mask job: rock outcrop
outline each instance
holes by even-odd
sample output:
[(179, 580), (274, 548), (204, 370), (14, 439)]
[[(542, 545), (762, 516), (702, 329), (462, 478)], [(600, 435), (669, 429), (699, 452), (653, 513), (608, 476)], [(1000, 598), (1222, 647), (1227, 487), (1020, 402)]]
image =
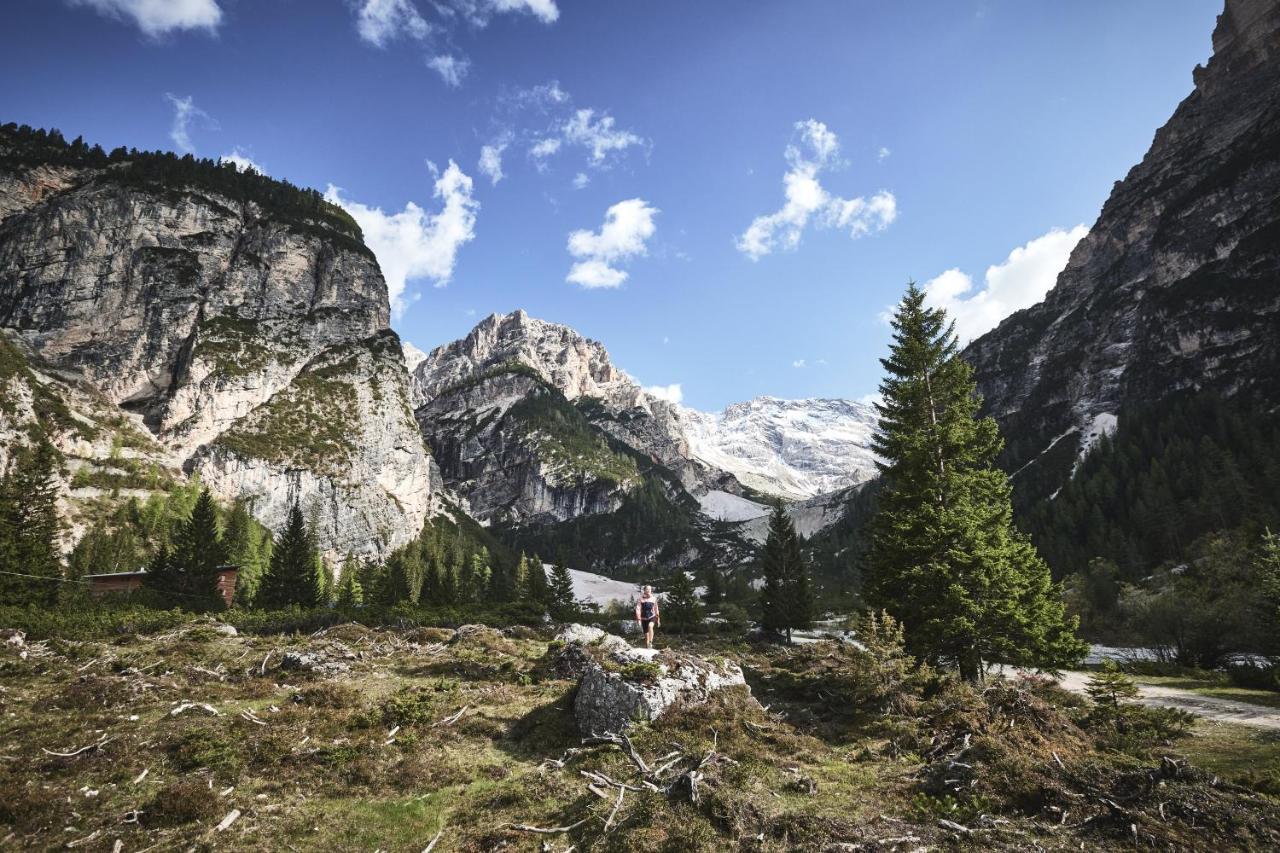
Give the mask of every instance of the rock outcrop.
[(996, 417), (1009, 441), (1006, 463), (1011, 471), (1041, 470), (1035, 478), (1047, 495), (1068, 478), (1080, 451), (1113, 426), (1126, 406), (1154, 401), (1179, 392), (1209, 390), (1273, 412), (1280, 400), (1280, 240), (1280, 3), (1276, 0), (1228, 0), (1213, 36), (1214, 55), (1205, 67), (1194, 70), (1194, 90), (1158, 132), (1148, 153), (1114, 189), (1091, 231), (1076, 249), (1044, 302), (1017, 313), (968, 346), (963, 355), (974, 365), (986, 412)]
[(190, 164), (160, 155), (91, 156), (83, 150), (4, 129), (0, 135), (0, 325), (44, 362), (81, 380), (121, 411), (136, 415), (166, 453), (170, 465), (198, 474), (223, 498), (250, 497), (259, 520), (276, 528), (295, 499), (319, 519), (322, 548), (379, 556), (415, 535), (424, 522), (430, 498), (430, 463), (410, 410), (409, 382), (398, 340), (390, 330), (387, 286), (354, 221), (314, 196), (256, 175), (231, 178), (211, 164)]
[(622, 638), (583, 626), (569, 626), (556, 638), (564, 645), (558, 654), (573, 663), (569, 671), (582, 672), (574, 701), (574, 713), (580, 732), (585, 736), (619, 734), (634, 723), (655, 720), (674, 707), (702, 704), (719, 690), (738, 687), (748, 690), (741, 668), (728, 660), (716, 662), (688, 654), (632, 647)]

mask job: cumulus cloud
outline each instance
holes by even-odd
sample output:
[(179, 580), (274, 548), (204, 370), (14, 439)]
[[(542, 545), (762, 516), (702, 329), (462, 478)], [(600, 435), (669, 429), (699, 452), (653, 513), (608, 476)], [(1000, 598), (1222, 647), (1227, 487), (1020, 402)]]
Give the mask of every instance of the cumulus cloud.
[(176, 147), (184, 153), (195, 153), (196, 150), (190, 138), (190, 131), (193, 121), (202, 120), (209, 125), (216, 126), (215, 122), (202, 110), (195, 106), (193, 96), (188, 96), (181, 98), (167, 92), (165, 96), (174, 109), (174, 116), (170, 131), (170, 137)]
[(585, 172), (578, 172), (575, 176), (572, 182), (573, 189), (583, 189), (589, 185), (590, 181), (590, 177)]
[(446, 0), (441, 5), (442, 13), (448, 15), (461, 15), (474, 25), (482, 27), (486, 26), (494, 15), (506, 13), (529, 14), (546, 24), (554, 23), (559, 18), (559, 10), (554, 0)]
[(972, 277), (956, 268), (947, 270), (923, 285), (927, 304), (944, 309), (955, 322), (958, 336), (964, 343), (994, 328), (1000, 321), (1014, 312), (1035, 304), (1043, 299), (1067, 264), (1071, 252), (1089, 230), (1082, 223), (1069, 230), (1057, 228), (1014, 249), (1004, 261), (987, 268), (983, 289), (977, 291)]
[(886, 159), (891, 156), (891, 150), (887, 147), (881, 147), (878, 152), (877, 159), (881, 161)]
[(220, 162), (234, 164), (239, 171), (243, 172), (252, 170), (260, 174), (266, 175), (267, 173), (263, 167), (241, 151), (239, 147), (235, 147), (231, 152), (220, 157)]
[(653, 397), (673, 404), (677, 404), (681, 402), (683, 398), (682, 384), (678, 383), (667, 385), (645, 386), (644, 391)]
[(441, 54), (427, 60), (427, 65), (438, 73), (448, 86), (455, 88), (460, 86), (470, 67), (470, 60), (449, 54)]
[(478, 165), (479, 171), (490, 179), (491, 185), (495, 185), (505, 177), (502, 167), (502, 156), (507, 146), (507, 143), (496, 143), (491, 145), (486, 145), (482, 147)]
[(156, 38), (174, 31), (202, 29), (213, 33), (222, 21), (222, 12), (216, 0), (69, 0), (71, 5), (89, 7), (104, 15), (123, 20), (132, 20), (147, 37)]
[(562, 144), (560, 139), (552, 137), (537, 140), (530, 148), (529, 155), (537, 160), (542, 160), (553, 155), (559, 151)]
[(823, 187), (819, 177), (823, 171), (840, 165), (838, 138), (826, 125), (812, 118), (795, 124), (797, 140), (787, 147), (784, 155), (790, 167), (783, 177), (785, 204), (773, 213), (756, 217), (736, 242), (737, 249), (754, 261), (778, 249), (793, 250), (798, 247), (803, 233), (811, 223), (820, 228), (836, 228), (847, 230), (853, 239), (887, 228), (897, 216), (896, 199), (891, 192), (881, 191), (869, 197), (847, 199), (832, 195)]
[(364, 0), (357, 10), (356, 30), (363, 40), (377, 47), (384, 47), (390, 42), (402, 36), (410, 39), (423, 40), (431, 33), (432, 29), (411, 0)]
[(807, 363), (806, 359), (801, 358), (793, 361), (791, 367), (798, 369), (803, 369), (807, 367)]
[(379, 209), (343, 198), (341, 188), (329, 185), (324, 198), (350, 213), (363, 230), (365, 240), (376, 256), (387, 283), (393, 311), (397, 316), (403, 312), (405, 305), (404, 294), (409, 280), (429, 279), (438, 287), (444, 287), (452, 276), (459, 249), (475, 237), (476, 215), (480, 204), (472, 198), (473, 182), (451, 159), (448, 166), (434, 181), (434, 197), (441, 201), (440, 209), (432, 214), (410, 200), (401, 212), (388, 214)]
[(616, 203), (606, 210), (604, 222), (598, 233), (587, 230), (578, 230), (571, 233), (568, 242), (568, 252), (578, 260), (572, 267), (566, 280), (589, 289), (619, 287), (629, 275), (614, 265), (647, 253), (646, 242), (656, 231), (654, 216), (660, 212), (641, 199), (635, 198)]

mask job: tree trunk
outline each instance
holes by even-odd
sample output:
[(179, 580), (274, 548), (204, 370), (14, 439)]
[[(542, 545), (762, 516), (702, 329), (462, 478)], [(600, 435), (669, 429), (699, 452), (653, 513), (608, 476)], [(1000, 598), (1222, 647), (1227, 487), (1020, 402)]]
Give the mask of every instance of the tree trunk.
[(963, 654), (959, 661), (959, 669), (962, 680), (971, 684), (982, 684), (984, 669), (980, 655), (974, 648)]

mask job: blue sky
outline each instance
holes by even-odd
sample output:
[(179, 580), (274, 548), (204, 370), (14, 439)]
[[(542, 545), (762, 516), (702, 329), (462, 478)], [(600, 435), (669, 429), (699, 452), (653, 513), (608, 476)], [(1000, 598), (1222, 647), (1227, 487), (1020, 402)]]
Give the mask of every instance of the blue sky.
[(605, 342), (617, 363), (647, 385), (679, 385), (685, 403), (709, 410), (758, 395), (860, 397), (875, 389), (889, 333), (880, 316), (911, 278), (929, 285), (934, 301), (956, 310), (962, 331), (974, 335), (1042, 293), (1117, 181), (1142, 157), (1155, 131), (1191, 89), (1191, 68), (1207, 60), (1217, 3), (1212, 0), (855, 2), (851, 0), (647, 0), (9, 0), (0, 39), (0, 119), (54, 128), (102, 145), (190, 149), (201, 156), (242, 155), (272, 175), (330, 192), (359, 217), (403, 306), (392, 325), (424, 350), (463, 335), (482, 315), (521, 307)]

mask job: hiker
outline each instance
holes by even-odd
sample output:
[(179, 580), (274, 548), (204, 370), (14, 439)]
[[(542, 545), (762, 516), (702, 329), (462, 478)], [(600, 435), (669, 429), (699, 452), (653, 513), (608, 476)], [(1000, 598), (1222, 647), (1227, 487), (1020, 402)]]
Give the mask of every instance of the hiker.
[(660, 624), (658, 601), (653, 594), (651, 586), (647, 585), (643, 587), (641, 595), (636, 605), (635, 613), (637, 624), (639, 624), (644, 635), (646, 648), (652, 648), (655, 626)]

